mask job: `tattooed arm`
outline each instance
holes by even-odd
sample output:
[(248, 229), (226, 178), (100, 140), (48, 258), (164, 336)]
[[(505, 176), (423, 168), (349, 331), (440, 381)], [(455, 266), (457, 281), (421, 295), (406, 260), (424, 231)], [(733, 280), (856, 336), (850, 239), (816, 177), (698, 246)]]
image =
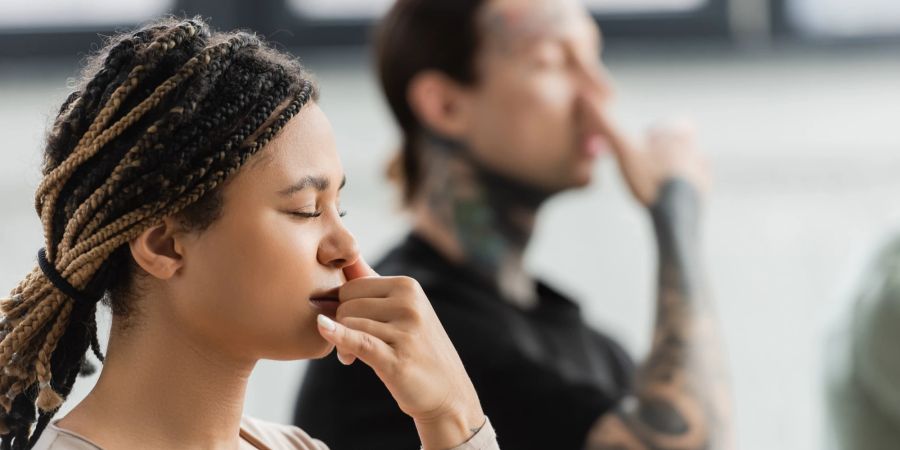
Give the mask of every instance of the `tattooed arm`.
[(663, 123), (650, 130), (642, 147), (634, 144), (612, 121), (599, 105), (593, 111), (598, 130), (607, 137), (625, 180), (636, 200), (648, 208), (652, 217), (658, 252), (658, 284), (657, 313), (650, 354), (637, 371), (633, 396), (622, 400), (617, 410), (600, 418), (589, 433), (587, 443), (588, 450), (720, 450), (732, 448), (729, 389), (721, 347), (721, 342), (711, 300), (707, 294), (700, 258), (699, 214), (702, 194), (709, 190), (710, 176), (705, 160), (697, 149), (693, 127), (688, 123)]
[(704, 288), (699, 258), (698, 225), (699, 199), (697, 191), (686, 180), (672, 179), (664, 184), (651, 211), (659, 252), (659, 276), (657, 316), (652, 348), (649, 356), (638, 372), (634, 396), (623, 401), (618, 411), (601, 418), (590, 433), (587, 448), (591, 450), (622, 449), (729, 449), (729, 402), (715, 321)]

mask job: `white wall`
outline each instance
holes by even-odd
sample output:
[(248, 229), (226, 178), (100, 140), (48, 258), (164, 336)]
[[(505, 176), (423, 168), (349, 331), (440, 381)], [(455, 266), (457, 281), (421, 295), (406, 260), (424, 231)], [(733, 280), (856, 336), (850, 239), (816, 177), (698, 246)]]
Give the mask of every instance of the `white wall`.
[[(900, 60), (886, 52), (802, 54), (797, 52), (735, 54), (701, 49), (662, 53), (638, 49), (616, 52), (609, 64), (620, 89), (617, 108), (625, 123), (638, 130), (654, 118), (681, 112), (696, 117), (717, 176), (716, 192), (706, 211), (706, 254), (713, 289), (724, 328), (735, 392), (739, 440), (743, 449), (818, 450), (823, 447), (819, 366), (824, 351), (820, 334), (822, 318), (835, 301), (840, 280), (847, 276), (852, 255), (900, 218), (900, 136), (897, 129), (900, 107)], [(598, 181), (592, 188), (558, 197), (542, 213), (528, 266), (581, 300), (589, 320), (618, 336), (637, 355), (647, 349), (652, 311), (653, 251), (647, 218), (625, 195), (612, 162), (604, 159), (597, 168)], [(395, 131), (367, 68), (367, 54), (340, 53), (307, 55), (307, 63), (319, 75), (323, 91), (322, 106), (334, 124), (349, 179), (343, 202), (350, 213), (346, 220), (371, 260), (403, 232), (403, 218), (394, 206), (392, 189), (382, 178), (383, 164), (396, 142)], [(34, 254), (42, 244), (37, 218), (32, 209), (32, 192), (37, 183), (39, 149), (45, 123), (66, 94), (65, 77), (75, 72), (71, 67), (17, 67), (0, 66), (0, 212), (0, 290), (10, 289), (34, 265)], [(303, 363), (265, 363), (252, 376), (246, 412), (276, 421), (288, 421)], [(90, 380), (80, 382), (70, 404), (89, 389)]]

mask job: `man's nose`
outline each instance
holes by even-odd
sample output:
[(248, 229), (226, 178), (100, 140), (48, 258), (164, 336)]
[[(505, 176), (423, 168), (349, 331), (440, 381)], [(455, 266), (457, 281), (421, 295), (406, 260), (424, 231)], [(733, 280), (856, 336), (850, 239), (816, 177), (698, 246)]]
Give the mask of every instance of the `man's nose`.
[(608, 71), (602, 62), (585, 57), (580, 57), (576, 66), (583, 94), (590, 97), (596, 101), (606, 100), (612, 97), (613, 93), (612, 81)]

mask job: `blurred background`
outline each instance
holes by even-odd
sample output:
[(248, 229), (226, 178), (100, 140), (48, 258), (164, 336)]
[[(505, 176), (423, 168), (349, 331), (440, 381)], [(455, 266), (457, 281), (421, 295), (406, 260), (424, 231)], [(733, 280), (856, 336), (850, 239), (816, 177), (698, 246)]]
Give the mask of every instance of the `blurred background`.
[[(694, 117), (716, 175), (716, 189), (706, 211), (706, 258), (729, 353), (741, 449), (819, 450), (830, 441), (823, 417), (822, 362), (830, 350), (823, 345), (823, 329), (847, 300), (844, 292), (868, 246), (900, 221), (900, 6), (896, 0), (586, 0), (606, 36), (604, 58), (619, 88), (615, 110), (630, 130), (639, 132), (657, 119), (675, 115)], [(39, 180), (40, 155), (45, 130), (66, 95), (84, 57), (107, 36), (163, 14), (201, 14), (219, 29), (250, 28), (298, 55), (320, 80), (323, 108), (333, 123), (349, 180), (342, 202), (350, 213), (346, 220), (368, 260), (375, 260), (407, 230), (394, 188), (384, 179), (384, 168), (399, 139), (372, 72), (369, 42), (371, 28), (390, 0), (3, 0), (0, 4), (0, 266), (0, 291), (10, 290), (33, 265), (43, 239), (31, 198)], [(598, 181), (588, 189), (559, 196), (544, 208), (528, 259), (531, 269), (581, 301), (589, 321), (618, 337), (635, 355), (643, 355), (649, 347), (654, 287), (654, 250), (647, 215), (629, 198), (611, 160), (598, 163)], [(245, 413), (274, 421), (289, 422), (303, 362), (262, 362), (251, 379)], [(90, 388), (92, 380), (82, 380), (67, 405), (71, 408)]]

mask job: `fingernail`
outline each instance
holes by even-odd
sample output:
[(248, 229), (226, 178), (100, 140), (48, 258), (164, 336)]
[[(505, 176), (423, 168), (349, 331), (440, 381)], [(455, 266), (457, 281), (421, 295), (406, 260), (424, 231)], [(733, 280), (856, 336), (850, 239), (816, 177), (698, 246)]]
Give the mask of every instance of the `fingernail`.
[(318, 314), (317, 321), (319, 325), (329, 331), (334, 331), (336, 328), (336, 323), (332, 319), (322, 314)]

